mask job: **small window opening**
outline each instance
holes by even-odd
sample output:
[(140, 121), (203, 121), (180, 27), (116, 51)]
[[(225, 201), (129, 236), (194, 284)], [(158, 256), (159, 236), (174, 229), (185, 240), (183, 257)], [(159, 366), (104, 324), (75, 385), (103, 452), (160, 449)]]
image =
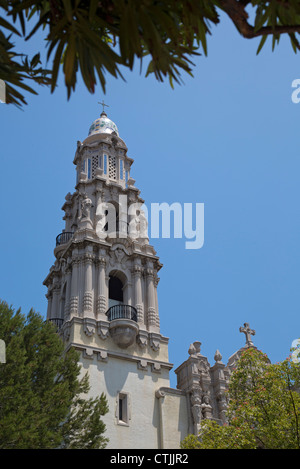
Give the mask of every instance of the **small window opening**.
[(88, 161), (88, 173), (87, 175), (88, 179), (91, 179), (91, 160), (90, 158), (86, 161)]
[(107, 172), (107, 156), (108, 155), (104, 154), (104, 173), (106, 176)]
[(128, 399), (128, 395), (124, 393), (119, 393), (118, 400), (118, 423), (128, 425), (129, 423), (129, 418)]

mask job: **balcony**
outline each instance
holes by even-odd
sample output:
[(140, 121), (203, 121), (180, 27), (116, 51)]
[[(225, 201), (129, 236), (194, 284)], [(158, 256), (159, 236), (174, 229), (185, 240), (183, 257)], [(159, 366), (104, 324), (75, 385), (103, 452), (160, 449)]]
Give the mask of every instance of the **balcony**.
[(136, 308), (130, 305), (120, 304), (119, 304), (111, 307), (110, 307), (106, 313), (107, 317), (108, 317), (108, 321), (111, 321), (117, 319), (129, 319), (134, 321), (137, 322), (137, 313)]
[(72, 232), (61, 232), (56, 238), (56, 247), (61, 245), (64, 244), (68, 243), (73, 237), (74, 233)]
[(109, 327), (110, 333), (113, 340), (119, 347), (123, 349), (128, 347), (133, 344), (139, 331), (139, 327), (137, 323), (137, 311), (133, 306), (129, 305), (120, 304), (110, 307), (106, 314), (110, 323)]

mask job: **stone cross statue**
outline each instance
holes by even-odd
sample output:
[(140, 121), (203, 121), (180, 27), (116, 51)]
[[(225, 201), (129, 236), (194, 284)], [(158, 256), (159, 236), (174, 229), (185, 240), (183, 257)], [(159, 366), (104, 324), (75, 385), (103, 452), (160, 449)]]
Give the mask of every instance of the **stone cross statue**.
[(245, 334), (246, 338), (246, 346), (253, 346), (253, 343), (251, 339), (251, 335), (255, 336), (255, 330), (250, 329), (249, 323), (244, 323), (244, 327), (240, 327), (239, 330), (241, 332)]

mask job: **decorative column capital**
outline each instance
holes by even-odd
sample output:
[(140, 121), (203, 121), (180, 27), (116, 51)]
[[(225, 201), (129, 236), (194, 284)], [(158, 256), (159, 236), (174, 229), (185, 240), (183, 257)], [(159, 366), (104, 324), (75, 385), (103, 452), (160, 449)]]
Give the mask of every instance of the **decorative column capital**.
[(77, 253), (76, 255), (72, 255), (72, 263), (71, 261), (72, 268), (77, 267), (80, 263), (80, 257)]
[(105, 257), (101, 255), (100, 257), (99, 255), (98, 261), (100, 265), (105, 267), (107, 263), (107, 261), (106, 257)]
[(135, 264), (132, 269), (132, 271), (133, 275), (138, 276), (142, 276), (144, 270), (142, 266)]
[(90, 253), (85, 253), (82, 258), (85, 264), (89, 264), (94, 263), (92, 262), (96, 259), (95, 258), (94, 254)]
[(145, 272), (148, 278), (152, 278), (154, 281), (156, 274), (156, 273), (154, 269), (150, 268), (147, 268), (146, 267)]

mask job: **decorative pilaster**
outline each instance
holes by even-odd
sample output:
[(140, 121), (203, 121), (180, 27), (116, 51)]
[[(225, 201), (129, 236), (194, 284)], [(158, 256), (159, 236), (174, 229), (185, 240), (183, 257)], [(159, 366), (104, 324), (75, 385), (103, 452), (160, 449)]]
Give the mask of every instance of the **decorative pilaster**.
[(157, 287), (160, 279), (159, 278), (156, 274), (155, 276), (154, 283), (155, 290), (154, 293), (155, 297), (155, 301), (156, 317), (156, 326), (160, 331), (160, 322), (159, 315), (158, 302)]
[(72, 262), (72, 269), (71, 286), (70, 307), (70, 319), (75, 316), (78, 316), (78, 274), (79, 264), (78, 251), (77, 249), (73, 251)]
[(148, 326), (150, 330), (157, 330), (156, 317), (155, 298), (154, 285), (155, 273), (153, 269), (151, 268), (147, 268), (146, 271), (147, 296), (148, 309), (147, 314), (147, 318)]
[(52, 295), (51, 315), (51, 318), (59, 318), (60, 316), (59, 308), (60, 290), (60, 286), (55, 282), (53, 286)]
[(69, 320), (70, 314), (70, 304), (71, 290), (72, 272), (70, 266), (68, 266), (66, 271), (67, 279), (66, 293), (65, 306), (65, 310), (64, 312), (66, 321)]
[(97, 304), (97, 318), (100, 319), (106, 320), (107, 319), (105, 314), (107, 310), (106, 297), (106, 286), (105, 275), (106, 259), (104, 256), (100, 255), (99, 257), (98, 264), (99, 265), (98, 278), (97, 293), (98, 291)]
[(140, 265), (136, 264), (137, 265), (134, 265), (132, 273), (133, 273), (134, 281), (134, 289), (135, 307), (137, 311), (137, 318), (139, 325), (140, 323), (144, 324), (144, 312), (142, 296), (142, 284), (141, 282), (143, 269)]
[(86, 253), (84, 259), (85, 272), (84, 281), (84, 285), (83, 308), (83, 316), (86, 317), (94, 317), (93, 310), (93, 302), (92, 279), (92, 275), (93, 255), (90, 253)]

